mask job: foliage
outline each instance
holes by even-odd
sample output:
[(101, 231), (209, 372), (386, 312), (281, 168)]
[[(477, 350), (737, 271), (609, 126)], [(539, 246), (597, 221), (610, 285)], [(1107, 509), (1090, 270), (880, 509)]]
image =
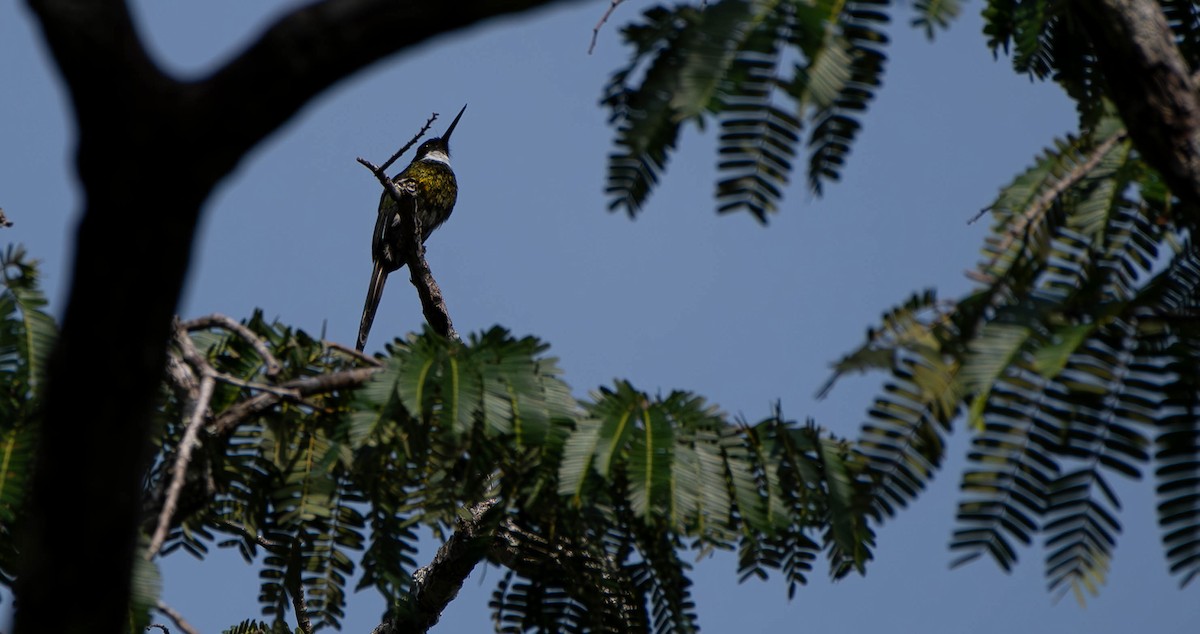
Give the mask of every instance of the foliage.
[(0, 383), (4, 387), (0, 399), (0, 582), (10, 586), (17, 553), (12, 527), (21, 515), (27, 499), (37, 434), (38, 397), (46, 366), (57, 330), (52, 317), (45, 311), (46, 301), (39, 289), (36, 263), (27, 260), (24, 248), (9, 246), (0, 258), (0, 338)]
[[(763, 223), (776, 208), (790, 177), (804, 126), (808, 124), (808, 176), (810, 187), (819, 193), (826, 181), (836, 181), (861, 125), (858, 119), (881, 84), (888, 39), (882, 29), (889, 20), (887, 0), (809, 1), (722, 0), (699, 8), (693, 5), (655, 6), (645, 11), (641, 21), (623, 28), (622, 37), (634, 49), (631, 61), (612, 75), (602, 98), (616, 131), (616, 151), (610, 156), (607, 193), (611, 196), (610, 209), (622, 208), (631, 215), (638, 213), (666, 166), (684, 122), (692, 120), (701, 128), (712, 119), (719, 125), (717, 202), (719, 212), (746, 210)], [(923, 18), (941, 25), (954, 14), (956, 3), (920, 3)]]
[[(1058, 594), (1071, 589), (1081, 601), (1104, 581), (1120, 530), (1121, 505), (1111, 481), (1117, 476), (1135, 479), (1152, 470), (1159, 499), (1158, 514), (1168, 566), (1187, 585), (1200, 571), (1200, 329), (1200, 253), (1194, 243), (1195, 220), (1180, 209), (1157, 173), (1139, 157), (1109, 102), (1090, 47), (1073, 24), (1068, 4), (1040, 0), (1032, 2), (990, 1), (983, 10), (990, 47), (1011, 51), (1015, 70), (1059, 82), (1079, 104), (1080, 132), (1056, 142), (1002, 190), (990, 208), (993, 224), (974, 278), (980, 286), (957, 301), (938, 300), (933, 292), (920, 293), (886, 314), (881, 325), (868, 331), (867, 341), (837, 364), (834, 378), (851, 371), (883, 371), (891, 378), (870, 412), (859, 448), (877, 488), (873, 509), (881, 519), (916, 497), (944, 459), (943, 437), (959, 419), (975, 431), (952, 545), (961, 564), (986, 554), (1007, 571), (1017, 562), (1020, 546), (1043, 540), (1048, 588)], [(1200, 14), (1193, 3), (1162, 2), (1180, 46), (1192, 67), (1200, 60)]]
[[(680, 392), (654, 398), (621, 381), (581, 402), (571, 395), (544, 343), (495, 328), (460, 344), (427, 332), (390, 345), (388, 356), (373, 363), (256, 314), (244, 324), (249, 335), (214, 321), (182, 324), (174, 362), (215, 379), (211, 398), (205, 404), (177, 366), (164, 390), (157, 456), (145, 482), (145, 539), (160, 522), (194, 408), (203, 407), (198, 445), (185, 467), (182, 489), (161, 554), (182, 550), (203, 559), (212, 546), (236, 548), (259, 572), (261, 609), (270, 622), (245, 621), (228, 631), (289, 631), (287, 620), (300, 609), (315, 628), (339, 626), (351, 580), (384, 594), (392, 619), (414, 611), (417, 527), (424, 525), (443, 537), (456, 530), (467, 509), (481, 503), (495, 505), (487, 526), (518, 545), (487, 550), (487, 559), (508, 569), (491, 602), (500, 631), (626, 631), (651, 627), (662, 632), (698, 630), (684, 550), (739, 549), (742, 578), (781, 572), (792, 594), (823, 551), (831, 558), (835, 575), (863, 570), (874, 541), (866, 521), (869, 499), (861, 462), (849, 446), (812, 426), (786, 422), (778, 410), (758, 424), (734, 424), (696, 395)], [(12, 386), (26, 386), (54, 333), (30, 334), (50, 321), (40, 312), (35, 267), (10, 251), (4, 299), (5, 370)], [(29, 476), (31, 449), (19, 434), (33, 428), (28, 415), (5, 418), (6, 457), (0, 530), (10, 531)], [(148, 561), (141, 566), (132, 622), (144, 624), (158, 593), (157, 570)], [(28, 387), (8, 398), (10, 406), (27, 412), (36, 400)], [(12, 542), (5, 541), (4, 582), (11, 580)], [(286, 390), (328, 381), (299, 398)], [(361, 371), (366, 381), (338, 382)], [(202, 361), (189, 358), (189, 342)], [(284, 394), (268, 405), (263, 396)]]

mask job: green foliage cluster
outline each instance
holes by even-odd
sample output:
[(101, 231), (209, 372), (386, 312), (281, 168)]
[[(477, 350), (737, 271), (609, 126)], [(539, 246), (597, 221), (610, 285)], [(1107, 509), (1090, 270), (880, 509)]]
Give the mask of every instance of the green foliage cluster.
[[(861, 126), (860, 119), (882, 84), (888, 39), (884, 31), (890, 19), (891, 3), (887, 0), (722, 0), (699, 7), (689, 4), (651, 7), (638, 22), (622, 29), (623, 39), (634, 49), (631, 61), (612, 75), (601, 99), (616, 130), (616, 151), (610, 155), (607, 191), (611, 198), (610, 209), (623, 209), (632, 216), (639, 212), (666, 167), (684, 122), (693, 121), (700, 129), (712, 120), (719, 126), (717, 202), (719, 212), (747, 211), (763, 223), (778, 207), (802, 144), (807, 147), (809, 186), (819, 194), (826, 182), (837, 181)], [(914, 24), (931, 34), (959, 12), (958, 0), (916, 2)], [(807, 141), (801, 135), (808, 126)]]
[[(1051, 591), (1073, 590), (1080, 599), (1103, 583), (1121, 526), (1112, 477), (1140, 478), (1144, 469), (1153, 470), (1164, 549), (1170, 569), (1186, 584), (1200, 572), (1200, 319), (1200, 253), (1194, 243), (1195, 214), (1180, 209), (1156, 172), (1138, 155), (1111, 106), (1091, 48), (1073, 22), (1067, 3), (989, 1), (983, 12), (991, 48), (1009, 50), (1016, 71), (1057, 81), (1079, 104), (1080, 132), (1057, 142), (1005, 187), (990, 208), (993, 224), (976, 271), (977, 289), (956, 301), (938, 300), (933, 292), (919, 293), (887, 313), (862, 346), (840, 361), (836, 372), (883, 371), (891, 378), (870, 412), (860, 446), (877, 487), (875, 509), (886, 517), (916, 496), (944, 459), (944, 435), (958, 419), (975, 431), (952, 546), (964, 563), (986, 554), (1006, 570), (1017, 562), (1019, 546), (1043, 540), (1047, 583)], [(1162, 2), (1181, 49), (1194, 69), (1200, 61), (1200, 10), (1191, 2)]]
[[(994, 222), (974, 277), (981, 285), (965, 298), (940, 301), (932, 291), (917, 294), (887, 313), (862, 346), (838, 363), (834, 378), (851, 371), (881, 371), (891, 377), (872, 407), (858, 447), (876, 487), (871, 513), (882, 520), (917, 496), (944, 460), (944, 435), (961, 419), (976, 431), (953, 546), (962, 563), (986, 553), (1007, 570), (1017, 561), (1019, 545), (1043, 538), (1049, 589), (1093, 592), (1103, 580), (1120, 528), (1120, 504), (1109, 480), (1116, 474), (1134, 478), (1153, 468), (1167, 563), (1186, 585), (1200, 570), (1200, 440), (1197, 380), (1197, 257), (1192, 216), (1180, 210), (1156, 172), (1139, 157), (1111, 105), (1095, 52), (1067, 2), (992, 0), (983, 7), (986, 40), (993, 51), (1010, 53), (1015, 71), (1059, 83), (1079, 106), (1080, 132), (1060, 140), (1007, 186), (989, 208)], [(617, 152), (610, 158), (609, 185), (613, 207), (637, 213), (664, 169), (684, 121), (719, 123), (718, 210), (746, 210), (763, 221), (781, 198), (807, 124), (810, 187), (836, 179), (860, 124), (858, 118), (882, 82), (891, 2), (759, 2), (727, 0), (704, 7), (653, 7), (622, 33), (634, 50), (631, 62), (614, 74), (603, 96), (617, 131)], [(1160, 3), (1188, 65), (1200, 65), (1200, 9), (1192, 2), (1168, 0)], [(961, 11), (959, 1), (914, 2), (912, 23), (931, 37)]]
[(34, 421), (38, 406), (37, 393), (46, 371), (46, 363), (53, 345), (56, 329), (53, 320), (45, 311), (47, 302), (38, 288), (36, 264), (27, 260), (23, 248), (9, 246), (0, 258), (0, 332), (0, 398), (0, 583), (11, 586), (17, 554), (14, 529), (25, 505), (31, 475), (38, 430)]
[(613, 74), (602, 99), (617, 130), (617, 151), (610, 157), (608, 193), (612, 196), (611, 208), (637, 214), (665, 166), (683, 122), (691, 120), (701, 127), (711, 118), (719, 123), (719, 170), (723, 173), (716, 192), (719, 211), (746, 210), (763, 222), (774, 211), (790, 176), (804, 121), (811, 125), (809, 183), (819, 191), (823, 180), (836, 180), (859, 126), (854, 114), (863, 111), (881, 83), (887, 39), (880, 29), (888, 16), (878, 10), (887, 0), (832, 2), (722, 0), (702, 10), (690, 5), (657, 6), (645, 12), (641, 22), (627, 27), (621, 33), (635, 51), (630, 63)]
[[(461, 344), (427, 332), (393, 344), (378, 365), (257, 315), (244, 324), (279, 363), (275, 367), (249, 337), (214, 326), (190, 328), (189, 340), (218, 378), (161, 555), (181, 550), (203, 559), (213, 546), (235, 548), (260, 572), (260, 603), (269, 623), (246, 621), (228, 631), (283, 631), (299, 609), (316, 628), (340, 626), (350, 584), (382, 592), (390, 608), (385, 618), (404, 619), (418, 609), (416, 546), (420, 526), (445, 539), (469, 518), (496, 535), (478, 556), (507, 569), (491, 600), (498, 631), (599, 631), (693, 631), (697, 628), (686, 551), (738, 550), (742, 578), (779, 571), (793, 593), (823, 551), (837, 576), (864, 569), (874, 538), (865, 521), (870, 501), (861, 461), (849, 446), (812, 426), (786, 422), (778, 410), (758, 424), (736, 424), (696, 395), (678, 392), (655, 398), (622, 381), (582, 401), (573, 397), (543, 343), (495, 328)], [(16, 255), (7, 264), (20, 275), (5, 277), (6, 372), (17, 377), (37, 377), (36, 365), (53, 340), (53, 327), (36, 292), (34, 267)], [(145, 537), (154, 533), (197, 396), (178, 380), (164, 385), (156, 458), (145, 482)], [(11, 532), (28, 480), (33, 445), (21, 436), (33, 428), (34, 411), (23, 409), (4, 421), (6, 467), (0, 480), (0, 531)], [(137, 570), (139, 591), (130, 623), (144, 625), (158, 586), (154, 565)], [(34, 386), (13, 380), (12, 408), (30, 408), (36, 401)], [(265, 404), (264, 396), (308, 383), (310, 390)], [(13, 542), (5, 539), (4, 582), (12, 581)], [(367, 381), (333, 381), (366, 370)], [(482, 503), (492, 509), (478, 518), (469, 514)]]

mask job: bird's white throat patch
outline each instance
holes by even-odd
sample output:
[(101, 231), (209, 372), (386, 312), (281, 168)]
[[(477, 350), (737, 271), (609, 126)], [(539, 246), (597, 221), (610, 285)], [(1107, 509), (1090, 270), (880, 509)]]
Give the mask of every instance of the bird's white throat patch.
[(440, 150), (434, 150), (422, 157), (425, 160), (440, 162), (449, 166), (450, 162), (448, 154)]

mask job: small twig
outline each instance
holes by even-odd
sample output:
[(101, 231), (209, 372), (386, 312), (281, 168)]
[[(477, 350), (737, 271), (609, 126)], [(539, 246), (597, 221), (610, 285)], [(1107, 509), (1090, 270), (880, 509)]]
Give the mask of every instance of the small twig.
[(374, 367), (381, 367), (382, 363), (374, 357), (354, 349), (332, 341), (322, 340), (322, 343), (326, 348), (340, 352), (345, 354)]
[[(296, 391), (301, 397), (313, 394), (331, 392), (337, 390), (358, 387), (367, 381), (375, 372), (379, 371), (379, 367), (368, 367), (300, 378), (283, 383), (279, 387)], [(267, 392), (263, 392), (252, 397), (238, 402), (221, 413), (210, 425), (211, 430), (217, 435), (225, 435), (233, 431), (244, 419), (269, 409), (279, 403), (283, 399), (279, 395)]]
[(588, 50), (588, 55), (592, 54), (597, 43), (599, 30), (603, 27), (614, 12), (617, 7), (624, 0), (611, 0), (610, 5), (595, 26), (594, 26), (590, 44)]
[(377, 174), (381, 173), (388, 169), (391, 165), (411, 147), (430, 129), (432, 124), (438, 117), (438, 113), (432, 113), (431, 116), (417, 133), (404, 145), (377, 169)]
[(988, 213), (994, 209), (991, 205), (984, 207), (969, 219), (966, 224), (970, 225), (973, 224), (981, 219)]
[(189, 366), (185, 363), (175, 354), (171, 353), (168, 357), (167, 373), (171, 377), (172, 381), (179, 389), (183, 391), (187, 400), (192, 401), (198, 398), (199, 384), (194, 373)]
[(221, 521), (217, 523), (223, 528), (233, 533), (236, 533), (246, 537), (252, 538), (254, 542), (268, 551), (276, 554), (280, 548), (279, 544), (258, 533), (253, 533), (245, 528), (228, 521)]
[(199, 634), (198, 630), (185, 620), (181, 614), (176, 611), (160, 599), (157, 603), (156, 610), (165, 615), (181, 630), (186, 634)]
[(265, 372), (268, 377), (273, 377), (281, 371), (282, 367), (278, 360), (274, 357), (266, 343), (248, 328), (228, 316), (216, 314), (185, 321), (182, 325), (185, 330), (190, 331), (216, 327), (223, 328), (236, 334), (251, 344), (266, 366)]
[(0, 208), (0, 227), (6, 228), (14, 225), (6, 216), (2, 208)]
[(164, 624), (158, 623), (154, 623), (156, 624), (151, 624), (145, 627), (145, 630), (149, 630), (153, 628), (158, 628), (162, 630), (164, 634), (170, 634), (170, 629)]
[(190, 461), (194, 448), (200, 444), (198, 436), (211, 400), (216, 380), (213, 375), (205, 373), (200, 382), (199, 397), (194, 401), (192, 413), (179, 446), (177, 456), (171, 472), (171, 480), (164, 503), (159, 515), (156, 528), (145, 556), (148, 561), (155, 556), (161, 547), (166, 537), (171, 519), (177, 507), (179, 498), (185, 482), (187, 465)]
[(246, 381), (225, 373), (215, 372), (213, 378), (224, 383), (252, 390), (273, 393), (283, 398), (294, 399), (299, 399), (300, 395), (293, 389)]

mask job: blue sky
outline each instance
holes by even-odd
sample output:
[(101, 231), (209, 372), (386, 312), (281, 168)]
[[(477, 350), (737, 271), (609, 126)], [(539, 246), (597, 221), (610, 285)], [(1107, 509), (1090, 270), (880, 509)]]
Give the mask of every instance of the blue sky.
[[(384, 159), (436, 110), (439, 132), (463, 103), (469, 103), (451, 147), (461, 192), (454, 216), (428, 243), (428, 256), (460, 333), (500, 325), (547, 340), (578, 395), (622, 377), (651, 393), (686, 388), (751, 421), (765, 417), (776, 399), (796, 421), (810, 417), (839, 435), (856, 436), (878, 380), (848, 378), (823, 402), (813, 398), (834, 360), (858, 344), (882, 311), (925, 286), (953, 298), (970, 288), (962, 272), (976, 264), (985, 226), (966, 222), (1052, 138), (1074, 129), (1073, 107), (1057, 88), (1013, 74), (1007, 59), (994, 60), (981, 35), (980, 2), (967, 2), (964, 16), (931, 44), (897, 10), (885, 86), (872, 106), (843, 178), (817, 200), (798, 177), (768, 228), (745, 215), (717, 216), (712, 195), (715, 179), (714, 134), (689, 131), (644, 214), (634, 221), (606, 212), (603, 165), (613, 136), (598, 101), (603, 81), (626, 57), (617, 29), (649, 4), (621, 4), (589, 57), (590, 31), (609, 3), (601, 0), (488, 23), (410, 50), (337, 85), (251, 154), (209, 201), (180, 312), (186, 317), (219, 312), (242, 318), (254, 311), (348, 344), (354, 339), (370, 269), (369, 244), (379, 187), (354, 158)], [(1200, 615), (1195, 586), (1181, 591), (1164, 569), (1150, 482), (1117, 482), (1125, 506), (1124, 527), (1107, 587), (1083, 609), (1069, 597), (1056, 604), (1044, 589), (1041, 550), (1027, 550), (1011, 576), (984, 560), (950, 572), (949, 539), (968, 432), (959, 428), (951, 440), (952, 459), (921, 500), (879, 530), (879, 548), (866, 576), (831, 584), (819, 570), (790, 603), (779, 579), (737, 585), (733, 558), (721, 555), (695, 564), (695, 598), (705, 631), (1082, 632), (1193, 632)], [(64, 96), (25, 7), (0, 2), (0, 66), (6, 89), (0, 108), (0, 205), (17, 225), (0, 235), (41, 259), (52, 307), (61, 312), (79, 196), (70, 163), (73, 130)], [(200, 74), (242, 46), (285, 2), (142, 0), (133, 3), (146, 38), (164, 66), (182, 75)], [(257, 578), (234, 553), (216, 551), (203, 565), (179, 553), (164, 561), (165, 600), (206, 633), (256, 615)], [(468, 582), (436, 631), (490, 631), (486, 601), (501, 573), (480, 570)], [(419, 302), (401, 275), (388, 285), (368, 349), (420, 326)], [(377, 623), (383, 604), (371, 593), (352, 594), (343, 631), (366, 632)]]

